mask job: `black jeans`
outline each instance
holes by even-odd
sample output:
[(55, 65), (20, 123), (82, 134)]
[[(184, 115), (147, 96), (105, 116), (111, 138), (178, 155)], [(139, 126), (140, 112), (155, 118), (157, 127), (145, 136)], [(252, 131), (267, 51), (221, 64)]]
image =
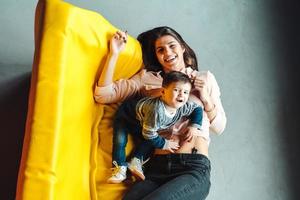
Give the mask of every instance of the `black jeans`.
[(210, 172), (211, 168), (209, 159), (205, 156), (200, 154), (169, 154), (165, 155), (154, 155), (147, 164), (145, 173), (146, 177), (146, 180), (134, 184), (124, 197), (124, 200), (174, 200), (176, 199), (181, 200), (204, 200), (208, 195), (210, 187)]

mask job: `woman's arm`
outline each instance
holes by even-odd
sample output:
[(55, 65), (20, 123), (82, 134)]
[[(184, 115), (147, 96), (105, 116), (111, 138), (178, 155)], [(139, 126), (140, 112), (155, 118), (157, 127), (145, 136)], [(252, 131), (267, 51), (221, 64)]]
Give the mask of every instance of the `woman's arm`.
[(215, 133), (217, 134), (221, 134), (224, 130), (226, 126), (227, 120), (221, 100), (220, 95), (221, 95), (219, 87), (215, 78), (213, 74), (209, 71), (205, 73), (199, 73), (199, 76), (196, 77), (194, 83), (196, 90), (197, 88), (200, 94), (200, 98), (204, 106), (204, 110), (210, 122), (210, 130)]
[(117, 31), (113, 36), (110, 41), (109, 53), (108, 53), (105, 64), (96, 85), (94, 92), (94, 98), (96, 102), (101, 103), (113, 103), (122, 101), (128, 97), (138, 92), (142, 86), (141, 82), (140, 73), (127, 80), (123, 79), (114, 82), (113, 77), (116, 65), (119, 55), (124, 49), (126, 44), (127, 38), (127, 33), (123, 32)]
[(118, 58), (121, 51), (122, 52), (124, 50), (126, 43), (127, 39), (127, 35), (125, 32), (117, 31), (113, 36), (110, 41), (110, 44), (109, 51), (105, 64), (102, 72), (97, 83), (97, 86), (101, 87), (106, 86), (112, 83), (113, 81), (113, 76)]
[(215, 113), (214, 119), (210, 120), (211, 125), (210, 126), (210, 130), (217, 134), (221, 134), (225, 129), (227, 121), (226, 115), (221, 101), (221, 94), (220, 89), (214, 75), (210, 72), (208, 72), (208, 79), (211, 84), (211, 90), (210, 94), (212, 102), (214, 106), (212, 110), (208, 110), (207, 108), (207, 115), (209, 115), (211, 111)]
[(134, 95), (135, 94), (139, 93), (143, 85), (142, 81), (141, 80), (141, 75), (142, 71), (139, 71), (141, 72), (128, 79), (121, 79), (110, 84), (106, 86), (102, 87), (97, 86), (95, 87), (94, 96), (95, 101), (102, 104), (115, 103), (124, 101), (127, 98)]

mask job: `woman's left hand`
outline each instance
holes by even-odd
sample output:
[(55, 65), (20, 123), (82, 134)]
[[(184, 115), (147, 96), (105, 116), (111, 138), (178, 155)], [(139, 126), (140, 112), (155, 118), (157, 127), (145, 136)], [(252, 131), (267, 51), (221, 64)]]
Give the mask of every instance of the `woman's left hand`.
[(196, 76), (194, 79), (194, 85), (195, 89), (199, 91), (200, 99), (204, 104), (205, 104), (210, 101), (210, 95), (209, 93), (206, 79), (202, 76)]
[(199, 91), (199, 97), (203, 104), (203, 108), (204, 110), (207, 114), (208, 118), (210, 121), (210, 122), (216, 117), (215, 106), (215, 105), (209, 91), (209, 88), (207, 82), (206, 76), (199, 75), (194, 78), (194, 85), (195, 89)]

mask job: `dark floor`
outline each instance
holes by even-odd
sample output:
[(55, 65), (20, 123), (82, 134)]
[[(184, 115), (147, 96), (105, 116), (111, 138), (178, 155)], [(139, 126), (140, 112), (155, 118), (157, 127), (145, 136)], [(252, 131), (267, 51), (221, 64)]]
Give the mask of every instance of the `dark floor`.
[(24, 133), (27, 110), (28, 96), (30, 84), (30, 74), (25, 74), (9, 80), (0, 82), (0, 119), (1, 123), (0, 130), (1, 135), (0, 146), (0, 153), (2, 160), (1, 164), (0, 195), (0, 199), (6, 200), (10, 199), (14, 199), (15, 195), (17, 177), (18, 173), (19, 164), (21, 157), (22, 148)]

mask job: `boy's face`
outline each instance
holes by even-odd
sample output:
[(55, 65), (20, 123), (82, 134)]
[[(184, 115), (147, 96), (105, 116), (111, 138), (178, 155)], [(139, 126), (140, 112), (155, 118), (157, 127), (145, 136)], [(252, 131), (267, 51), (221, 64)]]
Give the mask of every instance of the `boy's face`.
[(169, 106), (177, 109), (182, 106), (187, 102), (191, 88), (191, 84), (189, 83), (178, 82), (174, 82), (167, 86), (168, 87), (163, 88), (163, 93), (162, 98), (165, 103)]

